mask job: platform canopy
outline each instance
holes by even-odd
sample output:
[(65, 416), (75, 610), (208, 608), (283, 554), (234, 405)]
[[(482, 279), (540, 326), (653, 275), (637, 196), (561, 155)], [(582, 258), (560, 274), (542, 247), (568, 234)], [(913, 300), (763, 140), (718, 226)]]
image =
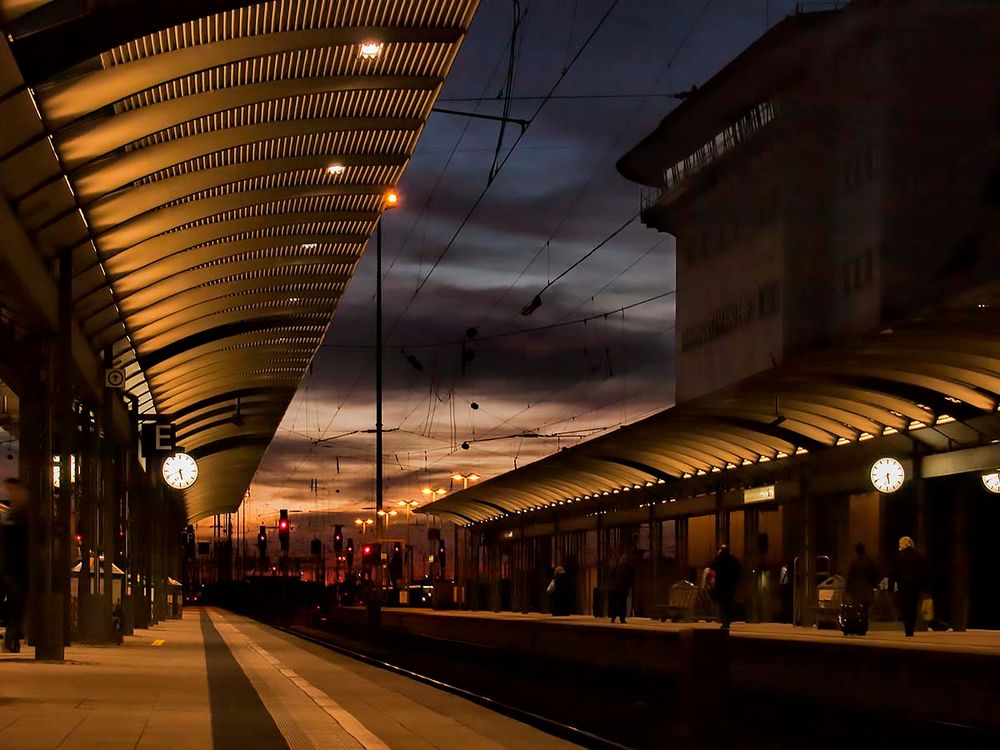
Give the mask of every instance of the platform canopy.
[(741, 467), (776, 461), (794, 461), (796, 456), (895, 434), (906, 434), (932, 452), (992, 443), (1000, 436), (1000, 296), (983, 293), (964, 296), (951, 308), (821, 352), (795, 359), (726, 389), (701, 397), (440, 499), (421, 510), (466, 525), (665, 484), (671, 492), (683, 492), (684, 481), (718, 473), (720, 481)]
[(256, 4), (231, 0), (94, 0), (0, 0), (0, 122), (0, 181), (5, 197), (0, 219), (16, 219), (28, 245), (52, 268), (59, 257), (71, 252), (76, 323), (93, 353), (111, 351), (142, 414), (166, 416), (177, 425), (178, 444), (199, 459), (201, 479), (184, 495), (190, 520), (236, 509), (327, 327), (382, 210), (385, 193), (398, 182), (471, 21), (479, 0), (280, 0)]

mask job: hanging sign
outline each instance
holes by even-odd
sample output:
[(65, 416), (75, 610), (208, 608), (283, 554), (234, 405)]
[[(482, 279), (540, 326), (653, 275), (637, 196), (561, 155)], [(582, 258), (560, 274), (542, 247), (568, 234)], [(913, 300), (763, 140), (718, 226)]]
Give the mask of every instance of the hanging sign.
[(747, 504), (771, 501), (775, 500), (775, 484), (751, 488), (744, 489), (744, 503)]

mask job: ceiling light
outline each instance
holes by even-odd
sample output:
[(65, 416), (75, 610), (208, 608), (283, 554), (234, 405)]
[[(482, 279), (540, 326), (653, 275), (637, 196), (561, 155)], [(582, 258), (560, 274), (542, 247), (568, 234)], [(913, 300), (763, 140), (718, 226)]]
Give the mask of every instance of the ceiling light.
[(342, 174), (345, 170), (344, 165), (339, 163), (335, 163), (327, 166), (327, 172), (331, 175), (338, 175)]
[(374, 59), (380, 56), (383, 50), (384, 44), (380, 41), (371, 40), (360, 43), (359, 47), (359, 55), (363, 58), (369, 60)]
[(318, 243), (312, 242), (310, 243), (304, 243), (300, 246), (304, 250), (313, 250), (318, 247)]

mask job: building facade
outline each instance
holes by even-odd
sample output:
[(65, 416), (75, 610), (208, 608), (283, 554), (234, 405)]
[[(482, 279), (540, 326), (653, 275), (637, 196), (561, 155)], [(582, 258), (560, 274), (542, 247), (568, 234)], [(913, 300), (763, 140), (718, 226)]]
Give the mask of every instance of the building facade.
[(950, 291), (941, 281), (975, 288), (993, 269), (988, 225), (995, 219), (998, 181), (994, 141), (1000, 104), (989, 76), (976, 73), (997, 67), (995, 8), (988, 3), (883, 2), (861, 0), (844, 11), (799, 14), (782, 21), (701, 88), (692, 91), (654, 132), (619, 161), (622, 174), (644, 186), (644, 224), (677, 237), (677, 402), (684, 402), (776, 365), (786, 357), (880, 328), (921, 309)]

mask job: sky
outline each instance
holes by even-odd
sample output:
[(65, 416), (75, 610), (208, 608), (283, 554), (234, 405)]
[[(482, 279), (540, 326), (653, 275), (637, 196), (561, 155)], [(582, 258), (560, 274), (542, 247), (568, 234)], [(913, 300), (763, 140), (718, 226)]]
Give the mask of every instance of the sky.
[[(543, 288), (638, 213), (641, 188), (618, 175), (614, 163), (678, 104), (670, 95), (701, 84), (795, 7), (794, 1), (770, 0), (522, 0), (510, 116), (531, 121), (522, 138), (517, 124), (508, 124), (500, 154), (503, 167), (470, 215), (487, 182), (499, 134), (499, 122), (432, 113), (399, 187), (401, 206), (383, 217), (385, 353), (384, 438), (385, 505), (424, 500), (421, 489), (461, 490), (452, 473), (474, 473), (485, 479), (671, 406), (673, 401), (674, 239), (634, 222), (543, 292), (541, 307), (527, 318), (520, 312)], [(307, 514), (295, 522), (314, 529), (373, 515), (375, 486), (375, 417), (374, 330), (375, 246), (371, 242), (337, 311), (325, 342), (301, 384), (251, 486), (246, 525), (272, 521), (281, 507)], [(437, 103), (444, 108), (500, 115), (511, 33), (513, 0), (484, 0)], [(549, 101), (542, 100), (568, 66), (568, 70)]]

